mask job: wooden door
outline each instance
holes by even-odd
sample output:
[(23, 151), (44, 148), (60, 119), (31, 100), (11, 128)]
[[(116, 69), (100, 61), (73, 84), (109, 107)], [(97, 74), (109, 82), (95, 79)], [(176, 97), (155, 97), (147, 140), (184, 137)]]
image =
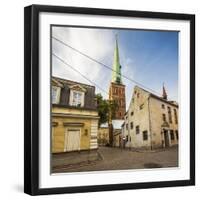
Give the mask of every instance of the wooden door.
[(80, 150), (80, 130), (67, 130), (67, 136), (66, 147), (66, 151), (75, 151)]

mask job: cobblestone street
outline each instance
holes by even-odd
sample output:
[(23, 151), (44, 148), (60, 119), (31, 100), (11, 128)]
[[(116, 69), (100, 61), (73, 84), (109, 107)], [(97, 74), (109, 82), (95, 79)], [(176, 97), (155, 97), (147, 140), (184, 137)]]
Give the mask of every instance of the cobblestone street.
[[(178, 167), (178, 148), (176, 147), (166, 149), (151, 151), (146, 151), (148, 152), (142, 151), (138, 152), (125, 149), (105, 147), (99, 147), (98, 153), (100, 156), (100, 160), (99, 158), (95, 160), (91, 161), (86, 161), (79, 162), (80, 153), (71, 153), (65, 154), (59, 155), (59, 160), (57, 157), (53, 157), (52, 160), (53, 165), (52, 170), (53, 173), (66, 172), (75, 172), (88, 171), (111, 170), (134, 169), (150, 168), (163, 167)], [(73, 163), (69, 163), (73, 161), (72, 160), (76, 161)], [(67, 154), (68, 158), (65, 158)], [(71, 159), (69, 156), (71, 154)]]

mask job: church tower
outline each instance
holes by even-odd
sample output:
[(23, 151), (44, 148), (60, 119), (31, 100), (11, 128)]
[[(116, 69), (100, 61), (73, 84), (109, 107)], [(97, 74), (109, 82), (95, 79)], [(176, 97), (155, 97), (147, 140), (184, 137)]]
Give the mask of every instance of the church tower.
[(118, 42), (116, 37), (116, 43), (114, 53), (113, 67), (112, 76), (112, 80), (110, 84), (109, 91), (109, 100), (113, 100), (117, 103), (118, 107), (114, 118), (112, 119), (124, 119), (124, 115), (126, 111), (126, 107), (125, 90), (125, 85), (122, 84), (121, 69), (120, 61), (119, 56)]

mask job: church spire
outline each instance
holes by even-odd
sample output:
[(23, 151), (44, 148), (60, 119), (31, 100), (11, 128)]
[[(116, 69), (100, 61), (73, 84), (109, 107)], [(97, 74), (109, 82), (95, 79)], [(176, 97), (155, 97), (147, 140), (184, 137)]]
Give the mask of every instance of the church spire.
[(163, 95), (162, 93), (163, 99), (167, 100), (167, 95), (164, 84), (163, 82)]
[(121, 67), (119, 57), (119, 51), (118, 47), (117, 34), (116, 36), (116, 43), (114, 53), (113, 67), (112, 76), (112, 82), (121, 84), (122, 83), (121, 74)]

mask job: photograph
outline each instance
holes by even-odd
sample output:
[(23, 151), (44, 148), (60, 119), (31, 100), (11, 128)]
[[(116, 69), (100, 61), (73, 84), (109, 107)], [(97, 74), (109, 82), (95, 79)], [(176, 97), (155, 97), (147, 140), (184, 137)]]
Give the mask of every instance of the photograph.
[(50, 163), (51, 174), (63, 173), (86, 172), (134, 170), (156, 170), (160, 168), (181, 168), (179, 160), (180, 151), (179, 146), (179, 99), (179, 31), (140, 29), (76, 26), (71, 26), (63, 24), (50, 25), (50, 65), (51, 69), (50, 92), (50, 132), (49, 136), (51, 142)]
[(24, 35), (24, 71), (24, 110), (26, 123), (24, 129), (24, 193), (34, 195), (107, 191), (184, 186), (195, 185), (195, 15), (183, 13), (173, 13), (107, 9), (41, 5), (31, 5), (25, 8)]

